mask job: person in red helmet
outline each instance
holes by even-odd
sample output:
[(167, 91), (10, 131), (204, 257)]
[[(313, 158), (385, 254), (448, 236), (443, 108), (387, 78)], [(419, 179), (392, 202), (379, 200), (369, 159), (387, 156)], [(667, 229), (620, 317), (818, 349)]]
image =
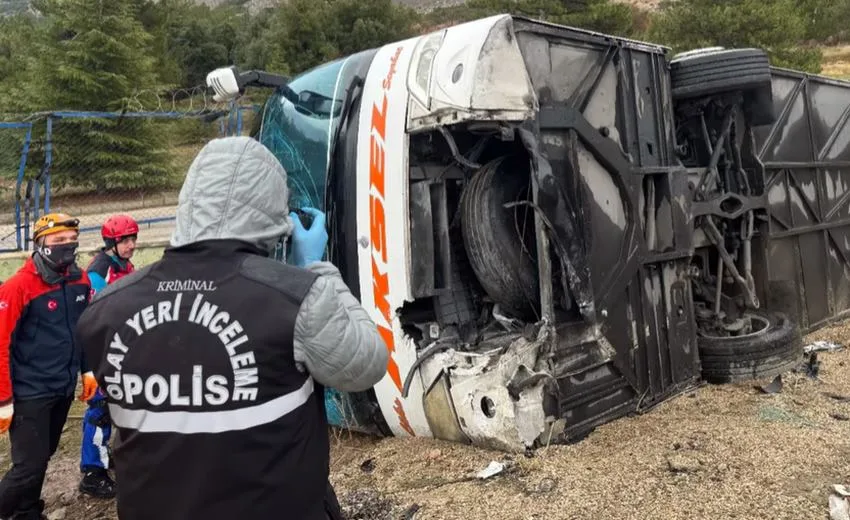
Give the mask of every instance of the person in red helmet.
[[(99, 389), (89, 402), (84, 417), (80, 468), (83, 475), (78, 488), (83, 493), (100, 498), (111, 498), (115, 496), (115, 483), (109, 475), (110, 459), (109, 441), (111, 434), (111, 424), (103, 393)], [(105, 245), (88, 266), (87, 270), (93, 293), (96, 293), (113, 282), (134, 271), (131, 259), (134, 254), (139, 227), (136, 221), (128, 215), (115, 215), (110, 217), (103, 223), (101, 233)]]

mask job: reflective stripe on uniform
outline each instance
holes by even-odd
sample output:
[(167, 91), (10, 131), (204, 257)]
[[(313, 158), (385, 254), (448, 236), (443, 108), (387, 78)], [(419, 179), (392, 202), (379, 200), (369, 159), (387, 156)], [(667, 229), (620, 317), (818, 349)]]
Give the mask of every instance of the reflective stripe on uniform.
[(262, 404), (233, 410), (196, 412), (192, 411), (153, 411), (137, 409), (127, 409), (115, 404), (109, 404), (109, 410), (113, 423), (118, 427), (132, 429), (147, 433), (161, 432), (189, 434), (202, 433), (218, 433), (243, 430), (270, 423), (283, 417), (305, 404), (314, 391), (313, 379), (309, 377), (299, 389)]
[(100, 427), (95, 427), (95, 430), (93, 438), (93, 444), (97, 449), (100, 462), (103, 468), (109, 468), (109, 453), (107, 445), (109, 443), (104, 442), (105, 434), (104, 429)]

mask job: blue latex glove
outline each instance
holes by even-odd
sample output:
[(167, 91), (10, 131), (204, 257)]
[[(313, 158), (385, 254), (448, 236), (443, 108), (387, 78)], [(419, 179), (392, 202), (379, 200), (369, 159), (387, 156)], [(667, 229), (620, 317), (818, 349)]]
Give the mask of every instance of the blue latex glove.
[(301, 208), (304, 212), (312, 216), (312, 222), (309, 229), (305, 229), (298, 215), (293, 212), (289, 214), (295, 226), (291, 237), (292, 251), (292, 262), (299, 267), (305, 267), (312, 263), (321, 261), (324, 255), (328, 240), (328, 234), (326, 230), (326, 218), (324, 213), (317, 209), (311, 208)]

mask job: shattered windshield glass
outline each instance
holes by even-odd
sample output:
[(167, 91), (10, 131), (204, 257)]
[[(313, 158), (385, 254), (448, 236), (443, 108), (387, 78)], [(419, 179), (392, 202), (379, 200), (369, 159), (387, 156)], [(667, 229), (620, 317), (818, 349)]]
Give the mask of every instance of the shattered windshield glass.
[(332, 140), (342, 113), (343, 102), (342, 83), (339, 79), (347, 59), (341, 59), (312, 69), (295, 78), (285, 87), (277, 90), (265, 105), (259, 140), (274, 153), (287, 171), (290, 194), (289, 204), (291, 208), (313, 207), (324, 211), (324, 198)]

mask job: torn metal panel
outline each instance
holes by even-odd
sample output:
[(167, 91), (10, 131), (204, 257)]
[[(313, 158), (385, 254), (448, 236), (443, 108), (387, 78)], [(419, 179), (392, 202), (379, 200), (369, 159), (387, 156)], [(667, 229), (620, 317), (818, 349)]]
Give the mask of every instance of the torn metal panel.
[(583, 241), (579, 240), (582, 218), (577, 212), (576, 205), (568, 203), (568, 198), (554, 175), (552, 166), (543, 150), (536, 131), (532, 128), (520, 128), (520, 135), (531, 156), (532, 174), (535, 178), (535, 198), (546, 219), (546, 226), (551, 229), (550, 239), (557, 252), (568, 276), (569, 288), (584, 318), (592, 323), (596, 318), (596, 311), (593, 299), (589, 268)]
[(424, 395), (424, 408), (432, 432), (435, 438), (463, 443), (470, 443), (470, 439), (464, 432), (460, 424), (455, 405), (452, 399), (449, 385), (448, 376), (442, 372), (439, 377)]
[(559, 378), (574, 376), (588, 372), (598, 367), (613, 362), (617, 352), (607, 340), (599, 341), (600, 337), (597, 329), (583, 337), (570, 335), (570, 332), (576, 331), (575, 326), (561, 330), (561, 335), (566, 335), (564, 339), (557, 344), (554, 359), (553, 373)]
[(463, 432), (477, 445), (509, 451), (520, 452), (533, 446), (546, 429), (546, 415), (544, 409), (544, 389), (553, 379), (551, 374), (539, 368), (539, 355), (552, 331), (547, 327), (542, 327), (537, 337), (531, 340), (519, 336), (503, 352), (492, 355), (476, 355), (472, 357), (467, 353), (454, 351), (446, 361), (453, 367), (448, 371), (451, 384), (451, 393)]
[(521, 121), (532, 117), (537, 108), (537, 101), (513, 32), (512, 18), (505, 14), (465, 24), (459, 29), (443, 30), (423, 38), (417, 45), (412, 61), (408, 82), (412, 94), (409, 102), (407, 128), (409, 132), (418, 132), (441, 126), (476, 120), (491, 121)]

